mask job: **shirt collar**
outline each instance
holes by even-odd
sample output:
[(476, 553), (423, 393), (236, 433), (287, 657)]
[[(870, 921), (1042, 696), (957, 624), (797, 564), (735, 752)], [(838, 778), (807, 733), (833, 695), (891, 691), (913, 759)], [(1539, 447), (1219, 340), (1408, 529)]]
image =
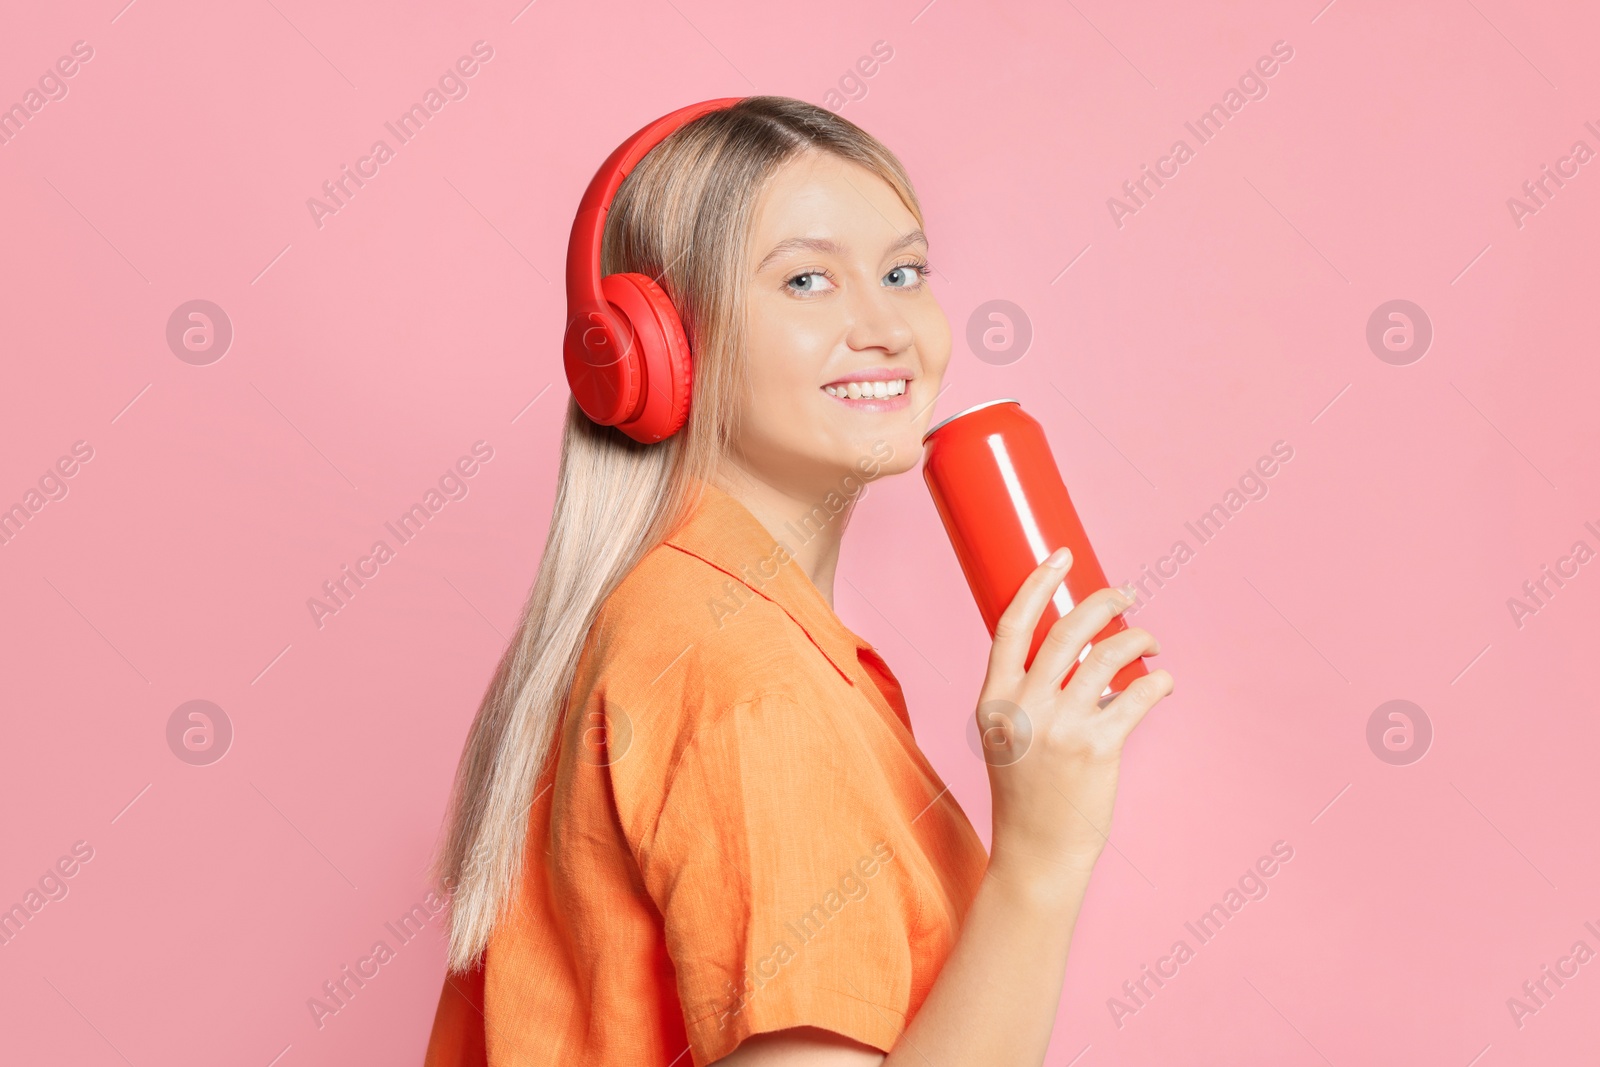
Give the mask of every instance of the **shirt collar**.
[(775, 538), (739, 500), (709, 482), (701, 481), (702, 495), (688, 518), (664, 541), (724, 572), (743, 586), (711, 604), (710, 610), (719, 623), (746, 603), (750, 591), (780, 606), (851, 685), (860, 649), (877, 652), (845, 626), (792, 555), (806, 535), (789, 524), (782, 538)]

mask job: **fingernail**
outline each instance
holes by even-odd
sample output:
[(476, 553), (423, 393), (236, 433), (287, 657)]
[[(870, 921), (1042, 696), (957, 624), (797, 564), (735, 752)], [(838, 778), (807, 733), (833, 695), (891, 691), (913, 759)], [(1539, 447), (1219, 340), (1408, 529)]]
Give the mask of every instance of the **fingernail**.
[(1052, 567), (1058, 568), (1064, 565), (1067, 561), (1070, 555), (1069, 550), (1065, 547), (1061, 547), (1050, 554), (1047, 558), (1046, 563)]
[(1132, 583), (1125, 583), (1118, 587), (1118, 591), (1127, 599), (1131, 602), (1137, 600), (1136, 590)]

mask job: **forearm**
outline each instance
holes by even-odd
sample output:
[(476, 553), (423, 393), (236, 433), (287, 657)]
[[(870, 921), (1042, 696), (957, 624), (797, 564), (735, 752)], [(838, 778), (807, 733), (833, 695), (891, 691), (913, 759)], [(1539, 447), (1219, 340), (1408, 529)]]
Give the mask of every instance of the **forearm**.
[(1059, 1003), (1071, 937), (1091, 873), (1089, 869), (1065, 871), (1045, 888), (1029, 880), (1004, 878), (991, 866), (970, 906), (956, 944), (917, 1015), (883, 1063), (885, 1067), (925, 1067), (929, 1063), (974, 1065), (978, 1067), (1038, 1067), (1043, 1062)]

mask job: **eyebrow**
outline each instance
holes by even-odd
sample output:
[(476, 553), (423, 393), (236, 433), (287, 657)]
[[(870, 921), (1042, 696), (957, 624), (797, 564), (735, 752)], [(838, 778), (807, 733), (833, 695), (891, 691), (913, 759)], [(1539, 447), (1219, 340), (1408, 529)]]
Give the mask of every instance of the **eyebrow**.
[[(756, 268), (756, 273), (760, 273), (776, 260), (789, 252), (803, 250), (836, 255), (843, 254), (844, 249), (836, 243), (826, 238), (793, 237), (782, 241), (771, 250)], [(887, 249), (886, 254), (891, 254), (916, 243), (928, 244), (925, 233), (920, 229), (915, 229), (903, 235)]]

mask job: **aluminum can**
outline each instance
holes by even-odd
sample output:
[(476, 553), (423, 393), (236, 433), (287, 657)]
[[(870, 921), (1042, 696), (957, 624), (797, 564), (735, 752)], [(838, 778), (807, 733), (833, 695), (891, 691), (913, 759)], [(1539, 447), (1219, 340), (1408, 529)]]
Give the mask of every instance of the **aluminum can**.
[[(921, 438), (925, 449), (923, 475), (992, 640), (1000, 617), (1031, 572), (1056, 548), (1066, 545), (1073, 555), (1070, 569), (1041, 615), (1025, 661), (1030, 666), (1051, 625), (1086, 597), (1109, 584), (1071, 500), (1040, 423), (1024, 412), (1016, 399), (1002, 398), (979, 404), (938, 422)], [(1099, 698), (1102, 706), (1147, 671), (1142, 656), (1119, 670)], [(1095, 643), (1128, 628), (1119, 614), (1096, 636), (1062, 678), (1064, 687)]]

